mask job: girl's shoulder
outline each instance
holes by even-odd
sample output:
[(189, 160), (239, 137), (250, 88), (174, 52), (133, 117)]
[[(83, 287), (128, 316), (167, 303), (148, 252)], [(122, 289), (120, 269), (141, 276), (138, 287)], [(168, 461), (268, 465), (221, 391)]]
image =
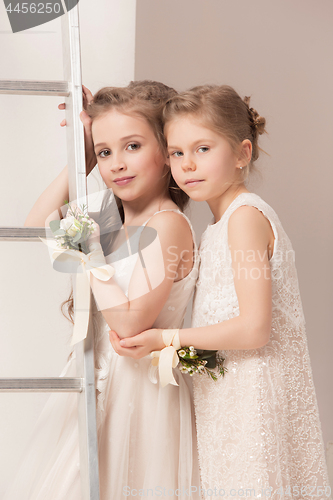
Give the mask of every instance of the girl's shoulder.
[[(272, 207), (258, 195), (254, 193), (250, 192), (245, 192), (247, 193), (242, 193), (237, 197), (235, 199), (229, 206), (225, 214), (229, 218), (238, 208), (247, 206), (248, 207), (252, 207), (258, 209), (266, 218), (278, 220), (278, 216)], [(244, 214), (247, 212), (243, 209)]]
[(248, 193), (242, 193), (236, 197), (226, 210), (221, 219), (217, 223), (209, 225), (203, 236), (201, 247), (212, 245), (214, 241), (217, 245), (224, 244), (229, 248), (229, 239), (228, 234), (231, 230), (235, 234), (247, 234), (251, 239), (251, 231), (253, 228), (253, 237), (259, 238), (261, 233), (265, 238), (270, 233), (271, 237), (269, 240), (273, 247), (274, 240), (274, 251), (273, 256), (277, 255), (280, 249), (287, 249), (291, 248), (291, 243), (283, 228), (278, 216), (273, 208), (258, 195), (254, 193), (246, 192)]
[[(185, 283), (187, 279), (193, 276), (197, 269), (199, 260), (198, 255), (198, 249), (196, 243), (195, 234), (191, 223), (185, 214), (177, 209), (164, 209), (154, 214), (149, 220), (145, 226), (142, 233), (142, 241), (146, 242), (145, 234), (145, 230), (153, 231), (157, 237), (167, 262), (173, 266), (175, 261), (179, 260), (180, 272), (176, 274), (179, 279), (175, 280), (175, 284)], [(150, 240), (154, 235), (150, 234)]]
[(144, 227), (142, 233), (143, 239), (144, 237), (145, 229), (151, 229), (156, 232), (163, 247), (168, 246), (169, 249), (173, 246), (177, 248), (179, 252), (193, 247), (194, 252), (197, 252), (195, 233), (191, 223), (187, 216), (178, 209), (173, 209), (169, 208), (157, 212), (150, 217), (143, 225)]
[(241, 224), (247, 224), (253, 222), (257, 222), (263, 219), (258, 212), (260, 212), (269, 222), (273, 230), (275, 237), (279, 227), (282, 227), (278, 217), (273, 208), (258, 195), (250, 192), (242, 193), (235, 198), (224, 213), (221, 219), (217, 223), (208, 225), (207, 232), (209, 233), (215, 230), (219, 230), (223, 228), (228, 229), (230, 218), (234, 223)]
[(279, 236), (279, 233), (284, 232), (281, 223), (277, 214), (273, 208), (257, 194), (249, 192), (240, 194), (230, 205), (227, 210), (227, 218), (234, 223), (254, 225), (258, 226), (262, 225), (265, 226), (269, 223), (275, 239), (277, 240)]
[(178, 209), (174, 209), (168, 208), (159, 211), (152, 215), (142, 226), (148, 227), (152, 227), (158, 231), (166, 232), (175, 231), (177, 232), (190, 231), (193, 237), (194, 235), (194, 231), (191, 223), (187, 216), (182, 212)]

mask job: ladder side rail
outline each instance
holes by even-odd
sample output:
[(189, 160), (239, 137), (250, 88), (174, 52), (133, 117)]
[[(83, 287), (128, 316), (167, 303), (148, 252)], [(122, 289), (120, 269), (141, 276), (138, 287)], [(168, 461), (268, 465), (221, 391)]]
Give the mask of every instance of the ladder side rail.
[[(64, 76), (69, 83), (70, 97), (65, 99), (66, 107), (67, 152), (69, 181), (69, 194), (70, 200), (79, 200), (79, 204), (86, 203), (87, 187), (85, 167), (85, 159), (83, 126), (79, 118), (79, 114), (82, 109), (82, 91), (79, 30), (78, 4), (62, 17)], [(77, 368), (77, 377), (82, 377), (84, 381), (84, 391), (78, 395), (78, 413), (80, 460), (80, 471), (82, 495), (82, 500), (100, 500), (99, 490), (98, 451), (96, 417), (96, 404), (94, 358), (93, 335), (92, 321), (90, 319), (87, 339), (76, 345), (75, 349)], [(74, 285), (74, 298), (75, 296), (75, 283)]]

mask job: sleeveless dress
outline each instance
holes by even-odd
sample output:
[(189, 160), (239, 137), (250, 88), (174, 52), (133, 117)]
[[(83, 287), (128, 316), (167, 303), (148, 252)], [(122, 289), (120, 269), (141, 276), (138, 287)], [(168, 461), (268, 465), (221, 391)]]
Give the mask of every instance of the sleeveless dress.
[[(177, 498), (177, 493), (170, 495), (171, 491), (188, 491), (193, 484), (199, 491), (200, 480), (197, 456), (196, 434), (192, 394), (192, 378), (181, 374), (177, 367), (173, 372), (179, 387), (171, 385), (161, 388), (159, 383), (153, 384), (148, 378), (151, 365), (151, 358), (147, 357), (137, 360), (119, 355), (114, 352), (109, 341), (109, 328), (106, 324), (106, 328), (98, 328), (99, 335), (96, 344), (96, 349), (99, 365), (97, 372), (97, 382), (98, 398), (97, 413), (99, 438), (101, 499), (121, 499), (133, 490), (133, 497), (142, 489), (145, 495), (156, 499), (163, 494), (164, 488), (169, 492), (170, 498)], [(192, 227), (185, 215), (178, 211), (187, 220), (191, 228), (194, 245), (194, 264), (189, 274), (181, 280), (173, 283), (170, 294), (162, 310), (154, 323), (153, 328), (178, 328), (182, 326), (187, 305), (193, 293), (198, 273), (198, 256)], [(115, 262), (109, 259), (115, 270), (115, 278), (127, 296), (131, 274), (137, 260), (137, 254)], [(198, 492), (191, 497), (199, 498)]]
[(261, 348), (250, 350), (228, 350), (219, 352), (225, 360), (226, 374), (215, 382), (207, 377), (193, 377), (194, 396), (198, 441), (199, 461), (203, 490), (216, 489), (220, 496), (285, 499), (330, 499), (330, 493), (321, 428), (307, 344), (304, 319), (292, 246), (274, 210), (255, 193), (242, 193), (234, 200), (218, 222), (208, 226), (202, 237), (200, 249), (201, 260), (192, 316), (192, 327), (200, 327), (225, 321), (239, 315), (239, 307), (234, 285), (231, 256), (228, 244), (228, 223), (230, 215), (239, 207), (245, 205), (256, 207), (269, 221), (275, 237), (274, 250), (270, 263), (272, 282), (272, 328), (269, 342)]
[[(183, 374), (177, 368), (172, 372), (180, 387), (169, 385), (161, 389), (158, 381), (152, 384), (151, 360), (148, 356), (139, 360), (120, 356), (113, 349), (109, 340), (109, 327), (95, 305), (93, 312), (95, 355), (95, 367), (97, 402), (97, 426), (99, 447), (100, 486), (101, 500), (116, 500), (130, 496), (143, 496), (157, 498), (166, 495), (171, 499), (184, 498), (199, 499), (200, 476), (198, 463), (193, 398), (192, 378)], [(53, 394), (49, 399), (38, 421), (15, 481), (6, 493), (4, 500), (82, 500), (81, 494), (76, 397), (71, 394)], [(194, 249), (192, 270), (184, 279), (173, 283), (170, 294), (153, 327), (158, 328), (181, 328), (187, 305), (193, 293), (198, 273), (198, 254), (192, 227), (186, 216), (178, 210), (171, 210), (181, 214), (187, 220), (192, 232)], [(138, 257), (137, 253), (113, 262), (112, 253), (105, 259), (115, 267), (114, 278), (126, 295), (133, 269)], [(75, 376), (74, 354), (60, 376)], [(186, 495), (192, 485), (192, 496)], [(147, 222), (137, 230), (142, 231)], [(185, 496), (180, 495), (179, 491), (185, 491)]]

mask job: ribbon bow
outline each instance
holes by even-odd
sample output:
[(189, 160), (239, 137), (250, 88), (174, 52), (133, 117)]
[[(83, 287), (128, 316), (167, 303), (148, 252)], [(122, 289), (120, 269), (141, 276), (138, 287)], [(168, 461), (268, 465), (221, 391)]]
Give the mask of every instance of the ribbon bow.
[(114, 268), (106, 263), (102, 248), (99, 243), (92, 243), (90, 246), (91, 251), (88, 255), (76, 250), (59, 248), (56, 241), (40, 238), (49, 248), (53, 249), (52, 255), (52, 259), (58, 263), (57, 267), (60, 271), (61, 264), (64, 264), (62, 271), (66, 272), (66, 265), (77, 263), (78, 267), (76, 273), (76, 292), (74, 324), (72, 340), (70, 345), (73, 345), (85, 339), (87, 335), (89, 321), (90, 307), (90, 272), (98, 279), (102, 281), (108, 281), (114, 274)]
[(151, 364), (156, 367), (157, 365), (159, 370), (160, 383), (163, 388), (169, 383), (173, 385), (178, 386), (178, 384), (174, 378), (172, 370), (174, 368), (178, 365), (179, 361), (177, 350), (181, 348), (179, 337), (179, 329), (171, 329), (167, 330), (163, 330), (162, 333), (163, 342), (167, 346), (160, 351), (154, 351), (149, 354), (153, 358)]

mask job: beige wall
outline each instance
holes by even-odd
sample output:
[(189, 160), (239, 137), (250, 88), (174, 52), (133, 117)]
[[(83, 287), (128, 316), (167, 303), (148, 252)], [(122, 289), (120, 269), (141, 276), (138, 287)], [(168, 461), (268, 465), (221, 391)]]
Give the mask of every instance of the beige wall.
[[(0, 321), (0, 377), (43, 377), (58, 376), (65, 364), (69, 350), (70, 326), (60, 313), (59, 305), (69, 294), (69, 276), (52, 271), (47, 248), (41, 243), (22, 243), (0, 242)], [(27, 215), (34, 202), (44, 189), (59, 173), (66, 164), (65, 130), (58, 126), (64, 115), (56, 107), (64, 98), (25, 96), (12, 96), (0, 95), (1, 120), (0, 125), (1, 162), (0, 201), (0, 226), (22, 226)], [(136, 0), (99, 0), (92, 5), (91, 0), (79, 0), (80, 13), (83, 77), (84, 83), (94, 92), (104, 85), (126, 85), (134, 76), (135, 10)], [(1, 79), (20, 79), (63, 80), (60, 19), (24, 32), (13, 34), (5, 11), (4, 3), (0, 2), (0, 65)], [(0, 498), (14, 473), (35, 422), (49, 394), (1, 394), (0, 400)]]
[[(333, 134), (331, 93), (333, 76), (331, 61), (333, 5), (330, 0), (278, 0), (274, 1), (216, 0), (137, 0), (136, 77), (158, 79), (182, 89), (195, 84), (207, 82), (228, 83), (235, 86), (241, 94), (253, 94), (253, 104), (268, 120), (269, 136), (262, 142), (271, 157), (262, 157), (263, 182), (256, 190), (276, 209), (294, 244), (307, 323), (314, 375), (323, 425), (325, 441), (333, 438), (331, 423), (332, 403), (330, 366), (332, 349), (331, 331), (332, 269), (331, 263), (332, 213), (330, 206), (332, 178), (328, 145)], [(64, 276), (51, 272), (48, 257), (39, 244), (25, 244), (15, 251), (11, 243), (3, 242), (0, 246), (2, 260), (0, 304), (1, 329), (0, 376), (57, 376), (68, 354), (64, 343), (70, 331), (57, 306), (67, 296), (68, 282)], [(34, 200), (65, 164), (64, 131), (59, 127), (60, 115), (56, 105), (61, 101), (55, 98), (29, 98), (0, 96), (1, 116), (0, 128), (1, 148), (0, 225), (21, 225)], [(94, 91), (105, 84), (123, 85), (134, 77), (135, 0), (100, 0), (92, 5), (89, 0), (80, 0), (83, 82)], [(12, 35), (4, 7), (0, 2), (0, 40), (5, 49), (0, 52), (1, 78), (62, 79), (59, 21), (55, 21), (20, 34)], [(45, 401), (44, 395), (0, 395), (0, 496), (12, 473), (36, 418)], [(199, 214), (202, 220), (195, 223), (199, 235), (211, 216), (203, 204), (192, 209), (192, 216)], [(37, 267), (39, 271), (38, 282), (34, 271)]]
[[(252, 183), (251, 189), (263, 197), (277, 212), (294, 246), (301, 291), (306, 319), (310, 352), (325, 442), (333, 439), (332, 415), (333, 409), (332, 372), (331, 368), (333, 351), (332, 318), (333, 279), (332, 256), (333, 231), (332, 194), (333, 177), (331, 148), (333, 133), (333, 105), (332, 100), (333, 78), (332, 54), (333, 40), (333, 3), (329, 0), (280, 0), (276, 1), (256, 0), (249, 2), (242, 0), (138, 0), (136, 35), (136, 79), (155, 79), (180, 89), (203, 83), (222, 83), (234, 86), (241, 95), (252, 95), (252, 104), (267, 120), (268, 136), (263, 138), (262, 146), (270, 156), (262, 155), (259, 163), (263, 180)], [(211, 216), (208, 210), (201, 204), (191, 209), (197, 232), (201, 233)]]

